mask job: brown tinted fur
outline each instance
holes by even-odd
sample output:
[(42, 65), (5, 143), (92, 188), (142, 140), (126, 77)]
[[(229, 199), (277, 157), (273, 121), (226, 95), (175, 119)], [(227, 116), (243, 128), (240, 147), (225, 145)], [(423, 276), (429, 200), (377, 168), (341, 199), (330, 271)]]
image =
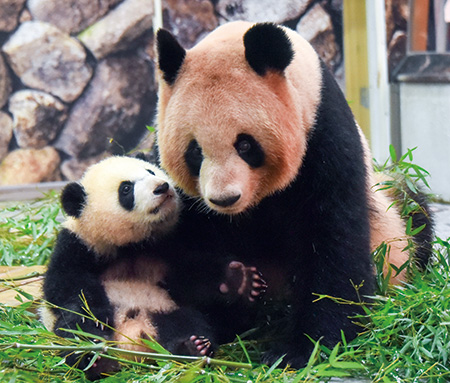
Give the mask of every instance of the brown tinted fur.
[(151, 321), (150, 314), (154, 312), (171, 312), (178, 307), (173, 301), (166, 290), (158, 286), (157, 282), (163, 280), (166, 270), (165, 265), (157, 260), (149, 261), (148, 257), (138, 258), (133, 264), (127, 259), (116, 262), (102, 275), (102, 281), (111, 304), (115, 307), (114, 324), (116, 330), (114, 340), (118, 342), (121, 348), (139, 351), (151, 351), (141, 342), (141, 338), (148, 339), (157, 337), (157, 330)]
[[(283, 74), (273, 72), (261, 77), (250, 68), (244, 57), (243, 35), (253, 24), (244, 22), (228, 23), (217, 29), (187, 53), (185, 61), (173, 86), (166, 84), (159, 72), (159, 97), (158, 136), (162, 165), (182, 188), (191, 195), (200, 195), (211, 208), (224, 214), (238, 214), (257, 204), (265, 197), (288, 186), (297, 175), (307, 148), (307, 136), (314, 123), (315, 114), (320, 100), (321, 71), (317, 55), (299, 35), (285, 28), (297, 55)], [(371, 207), (371, 244), (373, 251), (383, 240), (391, 245), (390, 262), (399, 267), (409, 256), (401, 251), (406, 245), (404, 226), (395, 209), (387, 210), (391, 201), (381, 192), (373, 193), (374, 180), (370, 153), (365, 138), (360, 134), (367, 154), (366, 163), (369, 174), (368, 180), (369, 200)], [(250, 134), (263, 146), (266, 156), (266, 163), (260, 168), (252, 169), (238, 156), (233, 147), (236, 136), (241, 133)], [(203, 149), (204, 160), (199, 179), (190, 176), (184, 160), (184, 154), (189, 142), (195, 138)], [(230, 208), (221, 208), (207, 203), (210, 197), (221, 199), (238, 193), (242, 195), (237, 203)], [(403, 273), (392, 280), (397, 282), (405, 277)]]
[[(236, 209), (243, 211), (266, 196), (287, 186), (295, 177), (306, 149), (306, 136), (313, 123), (320, 96), (320, 72), (317, 56), (309, 45), (302, 40), (295, 40), (296, 49), (304, 52), (298, 64), (290, 66), (285, 74), (271, 73), (263, 78), (252, 72), (245, 60), (242, 36), (252, 24), (240, 22), (223, 26), (211, 34), (188, 52), (179, 77), (172, 88), (161, 81), (158, 122), (158, 136), (162, 164), (184, 190), (191, 194), (217, 198), (223, 197), (224, 185), (242, 192), (242, 197)], [(231, 149), (238, 133), (246, 133), (254, 136), (265, 149), (267, 161), (263, 167), (252, 171)], [(195, 137), (203, 149), (205, 158), (199, 183), (190, 175), (183, 158), (188, 142)]]

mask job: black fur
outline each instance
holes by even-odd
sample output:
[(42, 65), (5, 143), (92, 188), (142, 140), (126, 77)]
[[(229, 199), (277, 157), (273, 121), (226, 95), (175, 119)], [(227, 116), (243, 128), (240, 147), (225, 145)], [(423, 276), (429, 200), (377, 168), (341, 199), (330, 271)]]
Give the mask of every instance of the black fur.
[[(74, 335), (64, 329), (75, 330), (79, 328), (84, 331), (95, 335), (99, 335), (110, 341), (114, 338), (114, 332), (107, 326), (101, 326), (102, 322), (114, 327), (114, 309), (109, 301), (101, 281), (101, 274), (115, 261), (102, 258), (86, 247), (76, 235), (67, 229), (62, 229), (58, 235), (56, 245), (49, 264), (43, 288), (45, 300), (59, 307), (51, 309), (57, 318), (54, 331), (58, 335), (65, 337), (74, 337)], [(205, 336), (212, 344), (210, 348), (212, 352), (214, 345), (214, 336), (209, 326), (202, 315), (193, 309), (182, 309), (167, 313), (152, 313), (158, 332), (157, 340), (167, 349), (172, 352), (184, 351), (194, 355), (196, 350), (189, 340), (192, 335)], [(133, 268), (133, 264), (136, 254), (142, 255), (146, 247), (150, 263), (160, 254), (167, 256), (168, 249), (158, 249), (149, 243), (118, 248), (117, 260), (126, 259), (130, 262), (130, 268)], [(117, 366), (110, 364), (102, 364), (106, 370), (101, 371), (97, 368), (87, 373), (88, 378), (97, 379), (102, 373), (114, 371)], [(89, 357), (78, 361), (79, 355), (73, 354), (67, 357), (68, 364), (77, 364), (79, 368), (85, 368), (89, 362)], [(84, 301), (99, 322), (85, 318)], [(218, 296), (218, 281), (214, 281)], [(168, 276), (169, 281), (173, 279)], [(214, 289), (210, 284), (209, 288)]]
[[(200, 256), (205, 249), (216, 249), (215, 259), (220, 258), (220, 254), (231, 254), (246, 264), (254, 265), (263, 273), (268, 285), (267, 294), (287, 303), (291, 308), (289, 323), (280, 335), (284, 340), (275, 344), (265, 356), (264, 361), (271, 364), (285, 353), (285, 362), (295, 367), (302, 367), (307, 361), (313, 346), (306, 334), (330, 347), (341, 340), (341, 329), (349, 340), (357, 334), (358, 328), (349, 317), (362, 312), (356, 305), (339, 305), (329, 298), (315, 301), (320, 294), (357, 301), (374, 292), (374, 274), (370, 256), (369, 215), (367, 196), (367, 179), (362, 145), (353, 116), (340, 89), (326, 67), (322, 64), (323, 81), (322, 96), (315, 124), (308, 139), (308, 147), (299, 175), (285, 191), (266, 198), (258, 206), (242, 215), (231, 219), (227, 216), (198, 212), (194, 200), (188, 199), (175, 237), (182, 247)], [(209, 316), (220, 342), (230, 341), (237, 332), (254, 327), (258, 310), (240, 305), (225, 308), (217, 302), (211, 304), (205, 300), (203, 304), (193, 303)], [(217, 274), (215, 262), (211, 263), (210, 254), (204, 254), (202, 274), (197, 276), (195, 271), (189, 274), (193, 279), (200, 278), (205, 279)], [(208, 291), (196, 291), (192, 289), (172, 290), (180, 302), (192, 302), (194, 295), (208, 294)], [(362, 284), (358, 293), (354, 287)]]
[(171, 33), (163, 29), (159, 29), (156, 38), (157, 42), (158, 60), (159, 67), (163, 73), (164, 80), (171, 85), (175, 82), (179, 71), (184, 61), (186, 53), (185, 49), (181, 46)]
[(68, 215), (77, 218), (81, 215), (84, 205), (86, 201), (86, 193), (82, 185), (76, 182), (71, 182), (65, 186), (62, 192), (61, 197), (61, 203), (64, 210)]
[(118, 193), (118, 197), (120, 205), (125, 209), (131, 212), (134, 208), (135, 202), (134, 190), (134, 186), (133, 182), (127, 181), (122, 181), (119, 187)]
[(239, 134), (234, 145), (240, 157), (246, 162), (253, 168), (257, 168), (262, 166), (265, 161), (265, 154), (263, 149), (259, 143), (251, 135), (245, 134)]
[(192, 349), (193, 345), (189, 340), (192, 335), (208, 335), (208, 338), (211, 343), (211, 349), (217, 348), (211, 327), (206, 323), (203, 316), (197, 311), (190, 308), (180, 308), (170, 313), (155, 313), (151, 315), (152, 323), (154, 323), (159, 333), (159, 341), (166, 349), (172, 353), (180, 355), (195, 355), (195, 350)]
[(185, 161), (191, 175), (195, 177), (199, 176), (200, 170), (201, 165), (203, 160), (203, 156), (201, 148), (196, 140), (192, 140), (188, 145), (185, 152), (184, 157)]
[(249, 64), (258, 75), (264, 76), (268, 70), (283, 72), (291, 62), (294, 56), (294, 52), (288, 36), (281, 28), (272, 23), (261, 23), (254, 26), (247, 31), (244, 36), (245, 56)]

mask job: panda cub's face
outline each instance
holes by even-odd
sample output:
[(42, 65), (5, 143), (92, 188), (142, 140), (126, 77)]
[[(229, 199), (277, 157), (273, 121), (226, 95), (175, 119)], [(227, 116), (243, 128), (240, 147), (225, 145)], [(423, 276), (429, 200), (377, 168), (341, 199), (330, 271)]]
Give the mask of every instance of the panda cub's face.
[(102, 255), (112, 252), (115, 247), (137, 242), (159, 236), (171, 230), (178, 220), (179, 212), (179, 200), (171, 181), (165, 173), (157, 167), (140, 159), (124, 157), (111, 157), (92, 166), (88, 169), (79, 183), (69, 183), (63, 191), (61, 198), (63, 207), (69, 217), (65, 224), (68, 229), (74, 232), (90, 247)]

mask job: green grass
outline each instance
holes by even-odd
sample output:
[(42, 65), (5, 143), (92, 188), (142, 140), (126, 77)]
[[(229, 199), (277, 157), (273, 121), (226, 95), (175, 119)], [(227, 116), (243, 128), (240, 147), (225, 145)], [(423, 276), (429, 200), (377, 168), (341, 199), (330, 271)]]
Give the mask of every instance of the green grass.
[[(445, 382), (450, 380), (450, 260), (450, 240), (438, 239), (435, 244), (433, 262), (424, 273), (410, 271), (410, 283), (395, 287), (387, 286), (382, 276), (378, 275), (379, 292), (373, 299), (372, 304), (363, 307), (367, 315), (353, 319), (361, 325), (361, 334), (351, 342), (344, 340), (331, 351), (317, 342), (307, 366), (300, 370), (282, 369), (258, 364), (265, 343), (238, 339), (234, 343), (222, 346), (211, 365), (203, 358), (192, 360), (174, 359), (162, 350), (157, 360), (139, 363), (127, 360), (124, 353), (110, 348), (113, 344), (107, 342), (93, 343), (90, 335), (79, 332), (76, 340), (63, 339), (46, 330), (38, 320), (35, 303), (27, 302), (15, 307), (0, 305), (0, 382), (86, 382), (83, 372), (67, 366), (59, 352), (66, 347), (76, 348), (80, 353), (89, 351), (120, 360), (124, 367), (121, 372), (102, 381), (119, 382), (302, 382), (325, 381), (331, 377), (358, 377), (377, 382)], [(61, 215), (56, 195), (52, 194), (40, 201), (22, 204), (3, 211), (0, 216), (0, 237), (1, 265), (26, 265), (45, 264), (51, 252)], [(412, 151), (398, 159), (391, 149), (391, 156), (395, 161), (378, 167), (392, 175), (394, 180), (385, 182), (379, 187), (394, 188), (402, 211), (406, 216), (413, 213), (417, 207), (406, 196), (415, 189), (418, 182), (426, 185), (426, 171), (412, 164)], [(376, 256), (379, 269), (387, 249), (381, 245)], [(31, 298), (18, 290), (17, 299), (23, 302), (23, 297)], [(318, 299), (338, 299), (329, 297), (318, 297)]]

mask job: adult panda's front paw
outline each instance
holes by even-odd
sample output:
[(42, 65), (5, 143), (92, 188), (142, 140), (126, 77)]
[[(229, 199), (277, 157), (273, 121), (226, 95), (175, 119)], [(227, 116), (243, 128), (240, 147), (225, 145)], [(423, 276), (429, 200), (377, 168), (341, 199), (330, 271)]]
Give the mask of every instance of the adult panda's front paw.
[(248, 267), (238, 261), (233, 261), (228, 264), (225, 276), (225, 281), (219, 285), (220, 292), (226, 296), (227, 300), (231, 302), (236, 300), (241, 297), (251, 302), (253, 302), (264, 294), (267, 288), (267, 285), (263, 278), (261, 273), (257, 269), (256, 267)]

